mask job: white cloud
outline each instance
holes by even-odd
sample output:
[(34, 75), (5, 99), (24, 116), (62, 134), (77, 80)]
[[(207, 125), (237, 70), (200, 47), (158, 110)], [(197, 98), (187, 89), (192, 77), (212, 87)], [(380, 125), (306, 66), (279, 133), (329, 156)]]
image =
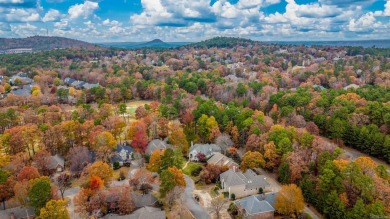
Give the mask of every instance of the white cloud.
[(61, 13), (59, 11), (54, 9), (50, 9), (45, 15), (42, 19), (43, 22), (47, 22), (58, 21), (60, 18), (61, 17)]
[(98, 2), (86, 1), (82, 4), (77, 4), (70, 7), (68, 11), (69, 14), (71, 19), (81, 18), (79, 17), (81, 17), (85, 19), (92, 15), (99, 7)]
[(36, 10), (32, 9), (13, 8), (12, 8), (5, 14), (6, 21), (11, 22), (31, 22), (38, 21), (40, 20), (40, 16), (37, 12)]
[(105, 26), (121, 26), (122, 24), (122, 23), (116, 20), (113, 20), (107, 19), (105, 20), (101, 23)]
[(370, 12), (365, 14), (364, 15), (357, 19), (351, 19), (348, 25), (348, 27), (349, 31), (358, 32), (371, 32), (376, 28), (378, 28), (381, 24), (380, 22), (376, 22), (376, 17), (375, 19), (374, 13)]

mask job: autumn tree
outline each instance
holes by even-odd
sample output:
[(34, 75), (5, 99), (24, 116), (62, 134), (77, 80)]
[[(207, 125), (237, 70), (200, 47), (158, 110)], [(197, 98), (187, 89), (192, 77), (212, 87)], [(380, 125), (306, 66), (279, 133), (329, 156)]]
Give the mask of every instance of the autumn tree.
[(152, 183), (153, 181), (152, 173), (142, 167), (141, 169), (139, 169), (133, 174), (129, 180), (129, 184), (135, 189), (138, 190), (140, 190), (143, 185)]
[(279, 165), (279, 156), (277, 153), (276, 147), (273, 141), (270, 142), (264, 145), (264, 154), (265, 166), (266, 168), (271, 170)]
[(131, 213), (134, 209), (135, 207), (132, 198), (130, 190), (131, 189), (127, 186), (123, 186), (120, 188), (121, 190), (119, 194), (118, 204), (117, 209), (118, 207), (118, 213), (121, 215), (127, 215)]
[(147, 166), (147, 169), (152, 172), (159, 172), (159, 171), (161, 167), (161, 158), (162, 154), (160, 150), (156, 150), (154, 151), (153, 151), (150, 157), (149, 162)]
[(148, 139), (146, 133), (141, 131), (138, 131), (133, 138), (132, 143), (131, 143), (134, 148), (138, 152), (142, 154), (145, 154), (146, 149), (148, 141)]
[(20, 171), (17, 176), (17, 179), (20, 181), (27, 180), (27, 181), (32, 179), (39, 178), (40, 176), (40, 175), (37, 168), (30, 166), (24, 166)]
[(294, 184), (291, 184), (287, 185), (283, 185), (276, 197), (275, 205), (275, 209), (281, 214), (284, 215), (288, 215), (290, 216), (298, 214), (304, 210), (304, 200), (301, 189)]
[(188, 144), (187, 138), (182, 128), (176, 128), (178, 129), (173, 129), (169, 136), (169, 143), (177, 148), (181, 149), (183, 154), (184, 155), (188, 154), (189, 142)]
[(128, 139), (133, 140), (133, 139), (136, 134), (136, 133), (141, 132), (146, 134), (147, 128), (146, 124), (141, 120), (134, 120), (130, 125), (127, 131), (127, 135)]
[(50, 169), (52, 160), (51, 159), (51, 155), (48, 151), (44, 150), (40, 150), (35, 154), (33, 158), (34, 162), (34, 166), (36, 166), (39, 171), (41, 175), (49, 176), (50, 175), (52, 170)]
[(163, 117), (159, 119), (157, 124), (158, 130), (158, 135), (161, 139), (165, 139), (168, 135), (169, 128), (168, 130), (168, 128), (169, 120)]
[(167, 169), (162, 171), (160, 175), (160, 182), (161, 180), (160, 191), (161, 197), (165, 197), (167, 193), (169, 193), (174, 187), (179, 186), (183, 186), (183, 188), (186, 184), (186, 182), (184, 176), (184, 175), (181, 170), (175, 167), (171, 167)]
[(243, 155), (242, 160), (240, 167), (244, 172), (248, 169), (260, 168), (265, 166), (265, 162), (263, 156), (260, 152), (255, 151), (255, 152), (248, 151)]
[(88, 167), (88, 177), (96, 176), (100, 177), (104, 182), (107, 186), (110, 182), (113, 175), (113, 171), (111, 167), (108, 164), (101, 161), (97, 161)]
[(89, 179), (89, 183), (88, 188), (93, 191), (95, 191), (99, 190), (104, 187), (104, 182), (99, 176), (91, 175)]
[(206, 184), (215, 183), (218, 178), (220, 174), (229, 169), (228, 168), (227, 166), (223, 166), (217, 165), (209, 164), (204, 167), (203, 168), (199, 175), (201, 180)]
[(44, 205), (46, 206), (41, 209), (40, 208), (40, 213), (37, 219), (70, 219), (68, 211), (69, 210), (65, 207), (67, 206), (67, 202), (64, 200), (52, 200), (48, 202)]

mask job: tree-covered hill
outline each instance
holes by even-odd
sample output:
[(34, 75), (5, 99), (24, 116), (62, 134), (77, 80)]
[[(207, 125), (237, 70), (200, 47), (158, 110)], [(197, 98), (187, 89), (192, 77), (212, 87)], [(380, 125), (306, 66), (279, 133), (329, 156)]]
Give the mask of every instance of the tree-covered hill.
[(4, 50), (22, 48), (31, 48), (35, 51), (44, 50), (49, 50), (59, 48), (83, 47), (91, 48), (96, 46), (95, 45), (82, 41), (61, 37), (34, 36), (33, 37), (21, 38), (0, 38), (0, 50)]
[(249, 39), (240, 38), (232, 37), (216, 37), (203, 41), (199, 42), (188, 45), (188, 47), (204, 48), (217, 47), (232, 47), (238, 45), (243, 45), (248, 43), (252, 43), (255, 42)]

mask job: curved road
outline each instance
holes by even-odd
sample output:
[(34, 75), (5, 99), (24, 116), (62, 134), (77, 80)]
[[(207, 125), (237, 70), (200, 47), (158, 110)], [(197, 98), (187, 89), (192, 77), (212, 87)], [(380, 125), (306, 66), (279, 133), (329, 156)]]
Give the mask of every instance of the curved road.
[(195, 186), (193, 181), (189, 176), (185, 175), (186, 187), (183, 194), (182, 195), (183, 201), (184, 203), (192, 214), (193, 214), (196, 219), (210, 219), (210, 216), (204, 208), (200, 206), (198, 202), (194, 199), (193, 194), (193, 193)]

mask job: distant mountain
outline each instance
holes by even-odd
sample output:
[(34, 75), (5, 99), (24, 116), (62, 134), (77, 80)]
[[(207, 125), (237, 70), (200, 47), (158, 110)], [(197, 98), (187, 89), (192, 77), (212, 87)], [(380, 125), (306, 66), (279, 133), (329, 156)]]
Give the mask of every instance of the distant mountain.
[(232, 47), (237, 45), (241, 45), (256, 42), (249, 39), (240, 38), (230, 37), (216, 37), (203, 41), (199, 42), (190, 44), (187, 46), (192, 47), (204, 48), (207, 47), (207, 48), (214, 47)]
[(96, 47), (95, 45), (85, 42), (77, 40), (61, 37), (34, 36), (33, 37), (21, 38), (0, 38), (0, 50), (16, 49), (25, 48), (31, 48), (35, 51), (44, 50), (49, 50), (59, 48), (83, 47), (90, 48)]
[(101, 43), (97, 44), (104, 47), (110, 47), (128, 49), (150, 48), (174, 48), (189, 44), (190, 43), (184, 42), (164, 42), (160, 39), (156, 39), (148, 42), (115, 42)]

